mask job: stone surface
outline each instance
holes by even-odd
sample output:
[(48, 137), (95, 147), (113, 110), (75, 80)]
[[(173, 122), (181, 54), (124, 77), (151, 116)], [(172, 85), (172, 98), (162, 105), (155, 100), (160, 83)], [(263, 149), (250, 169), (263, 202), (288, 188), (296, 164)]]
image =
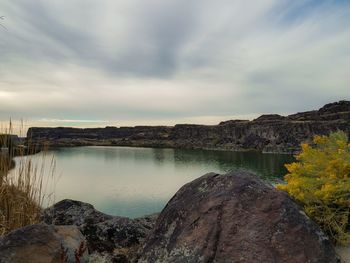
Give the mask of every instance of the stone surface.
[(94, 224), (108, 220), (113, 218), (113, 216), (108, 215), (96, 210), (91, 204), (86, 203), (69, 199), (65, 199), (44, 210), (42, 216), (42, 221), (48, 224), (59, 225), (75, 225), (79, 226), (85, 223), (86, 220)]
[(337, 248), (336, 246), (336, 251), (339, 256), (341, 260), (341, 263), (350, 263), (350, 246), (338, 246)]
[(65, 225), (74, 225), (78, 226), (80, 230), (86, 238), (90, 253), (96, 252), (101, 253), (105, 252), (113, 254), (114, 258), (118, 258), (118, 262), (129, 262), (134, 256), (139, 246), (144, 240), (154, 226), (157, 215), (153, 215), (135, 219), (130, 219), (125, 217), (113, 216), (107, 215), (96, 210), (92, 205), (77, 201), (66, 199), (57, 203), (43, 212), (42, 219), (46, 224)]
[(288, 195), (263, 182), (251, 173), (241, 171), (225, 175), (207, 174), (182, 187), (168, 203), (157, 219), (157, 223), (140, 252), (139, 262), (197, 262), (230, 262), (253, 263), (257, 262), (296, 263), (332, 263), (338, 262), (333, 248), (330, 242), (315, 223), (310, 220), (296, 203), (290, 199)]
[(76, 128), (30, 128), (26, 138), (34, 144), (41, 144), (48, 143), (53, 146), (111, 145), (153, 147), (163, 147), (197, 149), (236, 150), (256, 150), (266, 152), (273, 152), (294, 153), (300, 150), (300, 143), (309, 141), (317, 134), (321, 135), (343, 129), (350, 137), (350, 101), (340, 101), (340, 102), (328, 104), (318, 110), (294, 114), (286, 117), (275, 114), (264, 115), (252, 121), (232, 120), (222, 122), (218, 125), (199, 125), (183, 124), (172, 127), (160, 126), (113, 127), (80, 129)]
[[(37, 224), (18, 229), (5, 236), (0, 238), (0, 263), (26, 263), (30, 262), (41, 263), (76, 263), (76, 257), (79, 258), (79, 263), (87, 262), (88, 254), (86, 249), (84, 250), (86, 241), (76, 226), (55, 226), (43, 224)], [(81, 252), (79, 256), (79, 247), (81, 247)]]

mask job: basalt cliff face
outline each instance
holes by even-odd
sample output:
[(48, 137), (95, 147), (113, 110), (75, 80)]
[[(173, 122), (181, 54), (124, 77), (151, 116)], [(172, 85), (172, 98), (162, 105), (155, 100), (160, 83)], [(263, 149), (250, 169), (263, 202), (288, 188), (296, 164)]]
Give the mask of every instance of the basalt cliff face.
[(56, 128), (45, 128), (33, 127), (28, 130), (27, 138), (36, 144), (47, 143), (53, 147), (69, 146), (106, 145), (152, 147), (160, 147), (196, 149), (235, 150), (233, 151), (248, 150), (255, 150), (265, 152), (292, 153), (299, 152), (301, 142), (308, 142), (316, 135), (326, 135), (333, 131), (342, 130), (350, 136), (350, 101), (341, 101), (328, 104), (318, 110), (299, 113), (287, 116), (282, 116), (275, 114), (263, 115), (253, 121), (243, 120), (231, 120), (222, 122), (217, 125), (203, 125), (181, 124), (173, 126), (149, 126), (90, 128), (85, 129), (60, 127)]

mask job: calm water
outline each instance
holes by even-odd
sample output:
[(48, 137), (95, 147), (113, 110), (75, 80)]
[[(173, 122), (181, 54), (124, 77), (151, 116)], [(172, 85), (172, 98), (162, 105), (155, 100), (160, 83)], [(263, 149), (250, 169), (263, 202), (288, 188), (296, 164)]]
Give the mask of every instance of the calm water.
[[(262, 178), (275, 181), (283, 177), (286, 171), (283, 165), (294, 160), (291, 155), (273, 154), (264, 154), (252, 152), (234, 152), (191, 150), (163, 149), (117, 147), (79, 147), (75, 148), (64, 148), (53, 150), (47, 153), (45, 158), (46, 168), (54, 155), (56, 166), (55, 201), (67, 198), (79, 200), (93, 204), (98, 209), (106, 213), (123, 216), (136, 217), (160, 211), (176, 191), (184, 184), (208, 172), (225, 172), (239, 168), (249, 169), (257, 173)], [(43, 153), (30, 157), (39, 162), (43, 161)], [(48, 186), (47, 191), (53, 191)]]

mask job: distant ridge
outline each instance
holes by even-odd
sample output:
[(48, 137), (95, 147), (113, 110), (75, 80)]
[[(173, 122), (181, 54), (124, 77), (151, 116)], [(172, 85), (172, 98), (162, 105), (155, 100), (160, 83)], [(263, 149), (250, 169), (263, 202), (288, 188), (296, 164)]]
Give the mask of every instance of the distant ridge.
[(71, 128), (63, 127), (51, 128), (37, 127), (29, 128), (26, 138), (36, 144), (48, 143), (53, 147), (98, 145), (121, 146), (148, 147), (178, 148), (191, 149), (230, 150), (232, 151), (253, 150), (265, 152), (288, 153), (294, 153), (299, 151), (301, 142), (310, 141), (315, 134), (321, 135), (340, 130), (345, 131), (350, 137), (350, 101), (341, 101), (327, 104), (318, 110), (303, 112), (285, 116), (274, 114), (263, 115), (251, 121), (245, 120), (230, 120), (221, 122), (217, 125), (204, 125), (180, 124), (173, 126), (154, 126), (116, 127), (108, 126), (104, 128)]

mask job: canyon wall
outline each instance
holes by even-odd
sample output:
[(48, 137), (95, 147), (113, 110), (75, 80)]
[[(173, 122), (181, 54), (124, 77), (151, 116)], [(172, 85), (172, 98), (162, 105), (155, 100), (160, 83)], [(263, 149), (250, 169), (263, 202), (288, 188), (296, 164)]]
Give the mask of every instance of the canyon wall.
[(27, 140), (35, 144), (42, 144), (47, 143), (52, 147), (99, 145), (178, 148), (191, 149), (207, 149), (240, 151), (245, 150), (255, 150), (264, 152), (293, 153), (300, 151), (300, 142), (310, 142), (314, 135), (326, 135), (333, 131), (342, 130), (350, 136), (350, 101), (340, 101), (328, 104), (318, 110), (299, 113), (287, 116), (282, 116), (275, 114), (263, 115), (253, 121), (243, 120), (231, 120), (222, 122), (217, 125), (204, 125), (182, 124), (171, 126), (146, 126), (124, 127), (86, 128), (69, 128), (65, 127), (49, 128), (34, 127), (29, 129), (27, 135)]

